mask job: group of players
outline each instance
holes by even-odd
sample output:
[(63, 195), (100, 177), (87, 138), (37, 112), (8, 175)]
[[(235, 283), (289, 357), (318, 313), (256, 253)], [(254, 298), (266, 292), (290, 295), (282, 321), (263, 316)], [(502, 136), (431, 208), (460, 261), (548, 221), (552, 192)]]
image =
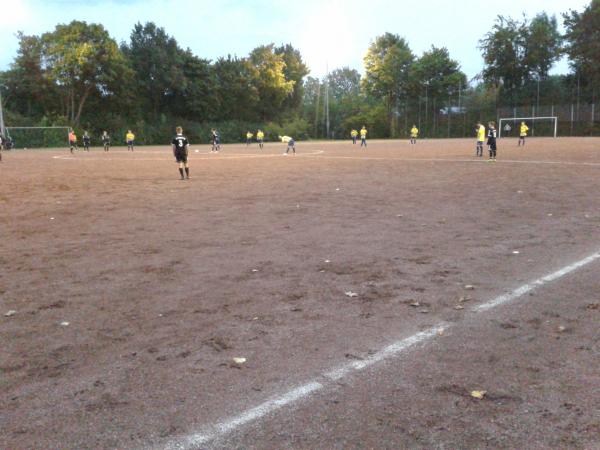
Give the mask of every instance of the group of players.
[[(74, 154), (74, 150), (78, 150), (78, 142), (77, 137), (73, 129), (70, 129), (68, 136), (70, 148), (70, 152)], [(107, 131), (103, 131), (103, 133), (101, 136), (101, 140), (103, 144), (104, 151), (107, 152), (109, 151), (111, 143), (111, 138)], [(126, 134), (125, 139), (129, 151), (134, 151), (134, 146), (135, 136), (130, 129)], [(86, 130), (82, 136), (82, 140), (84, 151), (90, 151), (91, 138)]]

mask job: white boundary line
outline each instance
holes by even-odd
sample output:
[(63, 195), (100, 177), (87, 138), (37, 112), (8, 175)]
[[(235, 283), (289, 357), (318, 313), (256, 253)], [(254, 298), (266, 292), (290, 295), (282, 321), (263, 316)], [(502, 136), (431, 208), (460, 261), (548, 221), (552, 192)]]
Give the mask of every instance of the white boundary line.
[[(353, 156), (328, 156), (318, 156), (319, 158), (326, 159), (339, 159), (362, 160), (376, 160), (387, 161), (434, 162), (468, 163), (487, 163), (487, 159), (483, 159), (435, 158), (413, 158), (379, 157), (373, 157), (367, 156), (363, 157)], [(518, 164), (541, 164), (562, 165), (585, 166), (600, 166), (600, 163), (575, 162), (567, 161), (553, 161), (531, 160), (499, 160), (494, 163), (497, 164), (503, 163)]]
[[(296, 387), (279, 396), (274, 397), (255, 407), (206, 427), (195, 433), (170, 441), (161, 447), (171, 450), (182, 450), (195, 449), (210, 442), (223, 437), (247, 424), (272, 414), (284, 407), (300, 401), (329, 386), (333, 386), (335, 382), (356, 372), (378, 364), (395, 357), (420, 343), (424, 343), (441, 334), (445, 330), (449, 329), (451, 325), (444, 323), (440, 323), (428, 329), (397, 341), (387, 346), (365, 359), (342, 365), (323, 373), (316, 379)], [(471, 312), (476, 313), (485, 312), (515, 300), (535, 289), (557, 280), (595, 261), (600, 259), (600, 251), (580, 260), (495, 298), (474, 308)]]
[[(104, 161), (124, 161), (128, 162), (137, 161), (168, 161), (172, 158), (166, 156), (162, 158), (113, 158), (111, 157), (95, 156), (104, 153), (96, 152), (92, 158), (79, 158), (69, 155), (58, 155), (52, 156), (53, 159), (89, 162)], [(247, 159), (258, 158), (282, 157), (282, 153), (272, 154), (250, 154), (246, 153), (220, 154), (200, 153), (196, 154), (195, 152), (189, 156), (195, 155), (198, 159), (207, 160), (240, 159), (249, 158)], [(308, 153), (297, 153), (295, 157), (316, 156), (324, 153), (323, 149)], [(160, 154), (157, 152), (145, 152), (147, 154)], [(128, 152), (119, 152), (118, 154), (126, 155)], [(196, 158), (190, 158), (191, 161)], [(138, 154), (143, 152), (137, 152)]]

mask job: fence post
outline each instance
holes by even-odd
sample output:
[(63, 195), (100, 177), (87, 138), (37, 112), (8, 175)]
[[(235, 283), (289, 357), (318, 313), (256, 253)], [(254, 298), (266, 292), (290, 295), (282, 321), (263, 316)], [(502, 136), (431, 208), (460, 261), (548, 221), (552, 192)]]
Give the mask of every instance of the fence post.
[(574, 106), (575, 105), (571, 104), (571, 112), (570, 129), (570, 134), (572, 137), (573, 133), (573, 129), (574, 115)]

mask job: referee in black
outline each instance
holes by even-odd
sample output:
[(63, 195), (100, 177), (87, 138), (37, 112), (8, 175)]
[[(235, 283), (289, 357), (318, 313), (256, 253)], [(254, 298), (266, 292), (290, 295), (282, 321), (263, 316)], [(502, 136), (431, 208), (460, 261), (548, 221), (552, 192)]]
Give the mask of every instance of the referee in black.
[[(179, 172), (182, 180), (190, 178), (189, 173), (188, 157), (189, 143), (188, 139), (183, 135), (183, 129), (179, 125), (176, 129), (176, 134), (172, 141), (172, 145), (173, 153), (177, 163), (179, 164)], [(184, 169), (185, 171), (185, 178), (184, 175)]]

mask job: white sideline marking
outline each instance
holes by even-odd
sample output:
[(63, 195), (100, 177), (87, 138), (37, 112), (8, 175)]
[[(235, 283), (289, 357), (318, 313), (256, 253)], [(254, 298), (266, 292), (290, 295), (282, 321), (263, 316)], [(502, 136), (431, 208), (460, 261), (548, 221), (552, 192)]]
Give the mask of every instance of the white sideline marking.
[[(326, 156), (318, 156), (322, 159), (338, 159), (361, 160), (391, 161), (430, 162), (472, 163), (487, 163), (487, 159), (467, 159), (467, 156), (463, 159), (459, 158), (413, 158), (391, 157), (376, 157), (366, 156), (362, 157), (358, 156), (334, 156), (328, 155)], [(584, 166), (599, 167), (600, 163), (583, 162), (561, 161), (524, 160), (510, 160), (500, 159), (494, 163), (497, 164), (505, 163), (512, 164), (537, 164), (560, 165)], [(305, 156), (313, 156), (308, 154)]]
[[(69, 155), (58, 155), (52, 156), (53, 159), (91, 162), (100, 161), (147, 161), (168, 161), (173, 159), (172, 157), (154, 158), (124, 158), (113, 158), (109, 156), (102, 156), (96, 157), (95, 153), (93, 157), (87, 157), (79, 158)], [(239, 159), (250, 158), (266, 158), (281, 157), (281, 153), (273, 154), (253, 154), (245, 153), (215, 154), (205, 153), (196, 154), (195, 158), (190, 158), (190, 160), (198, 159), (207, 160)], [(311, 156), (316, 156), (325, 152), (322, 150), (306, 153), (297, 153), (296, 157)], [(154, 154), (161, 155), (158, 152), (136, 152), (138, 153)], [(127, 155), (131, 153), (122, 152), (117, 153), (116, 154)], [(99, 151), (97, 154), (101, 154)]]
[[(286, 406), (302, 400), (343, 378), (351, 374), (394, 357), (408, 350), (416, 344), (428, 341), (452, 326), (443, 322), (426, 330), (397, 341), (387, 346), (365, 359), (342, 365), (324, 373), (319, 378), (324, 378), (325, 382), (314, 380), (294, 388), (283, 394), (245, 411), (209, 426), (198, 432), (172, 440), (160, 448), (183, 450), (193, 449), (224, 436), (249, 423), (265, 417)], [(600, 251), (515, 289), (509, 293), (501, 295), (473, 309), (473, 313), (484, 312), (512, 301), (537, 288), (561, 278), (570, 273), (600, 259)]]
[(538, 287), (558, 279), (600, 258), (600, 252), (598, 252), (548, 275), (547, 275), (522, 286), (509, 293), (499, 296), (489, 302), (479, 305), (472, 310), (475, 312), (483, 312), (516, 299), (533, 290)]

